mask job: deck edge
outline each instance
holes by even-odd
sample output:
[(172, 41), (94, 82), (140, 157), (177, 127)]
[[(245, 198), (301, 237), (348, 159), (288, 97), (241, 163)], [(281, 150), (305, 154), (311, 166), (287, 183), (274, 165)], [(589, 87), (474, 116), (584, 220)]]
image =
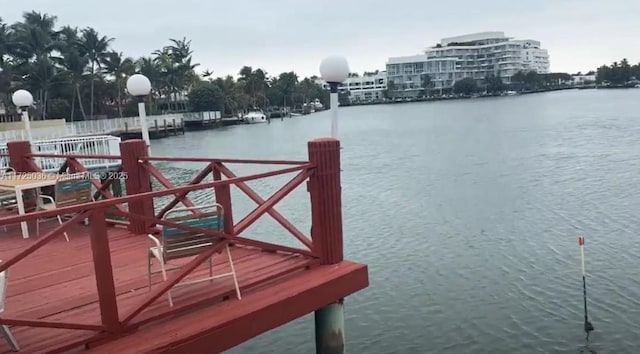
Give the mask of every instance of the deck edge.
[[(162, 325), (163, 332), (171, 332), (171, 339), (161, 338), (155, 343), (144, 342), (144, 332), (152, 332), (158, 328), (140, 328), (137, 333), (143, 337), (136, 340), (136, 334), (97, 347), (88, 352), (93, 353), (111, 353), (119, 351), (126, 347), (131, 349), (134, 342), (141, 341), (147, 348), (139, 348), (139, 353), (163, 353), (167, 354), (204, 353), (219, 353), (236, 346), (252, 338), (310, 313), (322, 307), (368, 287), (369, 283), (367, 265), (346, 261), (335, 265), (319, 266), (260, 291), (248, 294), (240, 301), (234, 301), (184, 316)], [(210, 318), (213, 324), (209, 325), (200, 322), (201, 329), (197, 332), (184, 330), (185, 325), (194, 323), (203, 318)]]

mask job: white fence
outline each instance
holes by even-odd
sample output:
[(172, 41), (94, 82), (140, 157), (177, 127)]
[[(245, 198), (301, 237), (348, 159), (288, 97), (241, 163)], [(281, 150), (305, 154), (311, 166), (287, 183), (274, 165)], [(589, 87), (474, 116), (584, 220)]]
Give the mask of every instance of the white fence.
[[(78, 155), (101, 155), (120, 156), (119, 144), (121, 140), (117, 137), (106, 135), (101, 136), (92, 136), (64, 138), (33, 141), (32, 146), (33, 154)], [(77, 159), (87, 170), (97, 170), (110, 169), (116, 166), (120, 165), (121, 161), (101, 158), (93, 159)], [(44, 157), (36, 157), (35, 162), (43, 171), (52, 172), (58, 171), (64, 162), (64, 158)], [(9, 160), (7, 156), (0, 156), (0, 168), (4, 168), (8, 167)], [(6, 144), (0, 144), (0, 155), (7, 155), (8, 152)]]
[[(127, 117), (123, 118), (118, 118), (94, 120), (67, 122), (64, 127), (31, 128), (32, 139), (37, 140), (52, 139), (79, 136), (105, 135), (128, 130), (135, 130), (140, 128), (140, 121), (138, 117)], [(220, 119), (220, 112), (196, 112), (194, 113), (184, 113), (147, 116), (147, 127), (153, 127), (156, 121), (164, 126), (164, 121), (168, 125), (172, 125), (174, 121), (179, 128), (186, 121)], [(24, 129), (16, 130), (0, 131), (0, 144), (15, 140), (27, 140), (27, 135)]]

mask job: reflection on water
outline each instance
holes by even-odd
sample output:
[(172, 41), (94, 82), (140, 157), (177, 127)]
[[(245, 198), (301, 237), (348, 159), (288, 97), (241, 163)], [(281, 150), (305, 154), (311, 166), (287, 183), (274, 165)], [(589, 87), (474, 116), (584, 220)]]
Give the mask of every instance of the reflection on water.
[[(352, 353), (564, 353), (593, 349), (609, 353), (634, 353), (640, 345), (640, 279), (637, 275), (640, 223), (635, 212), (640, 209), (640, 119), (640, 90), (578, 90), (504, 98), (340, 108), (340, 131), (342, 151), (345, 252), (348, 258), (369, 264), (371, 287), (345, 300), (347, 348)], [(238, 126), (216, 131), (191, 132), (183, 136), (153, 142), (153, 154), (286, 159), (306, 159), (306, 141), (330, 132), (330, 115), (324, 112), (265, 125)], [(314, 352), (312, 314), (230, 350), (229, 353)], [(576, 238), (581, 233), (590, 241), (585, 249), (589, 282), (590, 316), (599, 327), (584, 347), (580, 258)], [(278, 209), (308, 232), (308, 199), (302, 190)], [(256, 205), (238, 196), (233, 215)], [(276, 182), (255, 186), (263, 192), (278, 186)], [(181, 166), (196, 173), (195, 167)]]

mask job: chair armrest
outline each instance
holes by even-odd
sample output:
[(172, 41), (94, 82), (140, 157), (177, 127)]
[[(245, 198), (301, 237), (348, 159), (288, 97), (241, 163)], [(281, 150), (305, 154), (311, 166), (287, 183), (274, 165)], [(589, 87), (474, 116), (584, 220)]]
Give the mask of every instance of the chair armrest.
[(53, 199), (51, 196), (45, 195), (40, 194), (39, 196), (40, 198), (49, 200), (55, 203), (54, 197)]
[(159, 240), (154, 236), (150, 234), (148, 234), (148, 237), (155, 243), (156, 247), (161, 248), (161, 244)]
[(48, 200), (52, 202), (55, 207), (55, 202), (54, 198), (53, 198), (49, 196), (40, 194), (39, 197), (44, 200)]

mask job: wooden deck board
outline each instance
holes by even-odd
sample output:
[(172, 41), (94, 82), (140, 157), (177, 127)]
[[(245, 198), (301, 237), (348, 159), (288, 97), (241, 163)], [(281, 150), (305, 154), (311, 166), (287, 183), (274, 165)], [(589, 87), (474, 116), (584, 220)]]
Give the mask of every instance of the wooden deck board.
[[(33, 319), (90, 324), (99, 324), (100, 317), (88, 227), (79, 224), (71, 227), (68, 231), (70, 243), (61, 235), (10, 268), (6, 307), (2, 317), (7, 318)], [(145, 235), (132, 235), (126, 229), (111, 227), (108, 232), (120, 318), (149, 295), (147, 273), (147, 249), (151, 242)], [(251, 248), (232, 246), (231, 251), (243, 295), (251, 293), (252, 288), (272, 279), (296, 272), (315, 263), (314, 259), (297, 255), (267, 252)], [(235, 298), (232, 279), (229, 277), (173, 289), (174, 308), (184, 309), (185, 314), (196, 309), (218, 307), (224, 298)], [(49, 352), (55, 348), (60, 348), (70, 343), (86, 341), (98, 332), (76, 330), (22, 327), (13, 327), (12, 331), (24, 352), (32, 353)], [(22, 238), (19, 225), (7, 225), (7, 232), (0, 226), (0, 259), (8, 259), (38, 240), (34, 227), (30, 226), (33, 235), (27, 239)], [(133, 320), (137, 323), (166, 323), (172, 320), (164, 319), (154, 322), (169, 308), (166, 296), (162, 296)], [(226, 253), (214, 256), (213, 267), (214, 274), (229, 271)], [(204, 262), (189, 278), (208, 275), (208, 262)], [(57, 222), (46, 222), (41, 225), (41, 235), (56, 226)], [(156, 286), (163, 281), (160, 272), (152, 276), (152, 286)], [(10, 352), (7, 344), (0, 340), (0, 353)], [(154, 270), (158, 269), (154, 263)]]
[(239, 301), (235, 300), (227, 301), (215, 307), (211, 307), (179, 317), (167, 323), (152, 324), (128, 336), (90, 350), (92, 354), (103, 354), (121, 352), (135, 348), (136, 353), (203, 353), (202, 348), (207, 348), (207, 353), (219, 353), (259, 334), (302, 316), (331, 302), (349, 295), (368, 286), (367, 266), (345, 261), (335, 266), (320, 266), (305, 272), (297, 273), (286, 280), (251, 293)]

